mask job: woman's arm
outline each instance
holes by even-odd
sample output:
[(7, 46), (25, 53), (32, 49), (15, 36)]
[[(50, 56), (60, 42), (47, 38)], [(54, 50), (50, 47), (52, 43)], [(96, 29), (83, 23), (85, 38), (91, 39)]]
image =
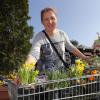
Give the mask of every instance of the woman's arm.
[(81, 59), (86, 60), (88, 61), (90, 57), (86, 56), (75, 47), (70, 41), (66, 33), (65, 35), (65, 44), (66, 48), (76, 56), (80, 57)]
[(73, 47), (72, 52), (74, 55), (79, 57), (84, 60), (88, 59), (87, 58), (87, 56), (86, 56), (75, 47)]

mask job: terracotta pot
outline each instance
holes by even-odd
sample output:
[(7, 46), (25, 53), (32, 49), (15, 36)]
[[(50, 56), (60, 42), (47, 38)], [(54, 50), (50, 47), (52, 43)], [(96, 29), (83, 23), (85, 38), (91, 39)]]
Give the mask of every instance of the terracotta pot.
[(8, 93), (8, 91), (6, 86), (0, 86), (0, 100), (10, 100)]

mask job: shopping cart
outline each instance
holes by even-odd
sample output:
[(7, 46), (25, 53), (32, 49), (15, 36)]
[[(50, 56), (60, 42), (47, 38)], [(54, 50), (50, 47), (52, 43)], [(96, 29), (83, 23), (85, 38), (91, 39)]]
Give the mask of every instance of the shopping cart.
[[(100, 100), (100, 74), (95, 74), (97, 75), (89, 75), (83, 76), (79, 78), (71, 78), (56, 80), (41, 82), (39, 82), (35, 84), (34, 83), (26, 85), (19, 85), (19, 86), (14, 84), (14, 83), (10, 81), (6, 81), (8, 82), (8, 92), (10, 96), (11, 100)], [(94, 80), (90, 81), (89, 79), (90, 77), (94, 77)]]

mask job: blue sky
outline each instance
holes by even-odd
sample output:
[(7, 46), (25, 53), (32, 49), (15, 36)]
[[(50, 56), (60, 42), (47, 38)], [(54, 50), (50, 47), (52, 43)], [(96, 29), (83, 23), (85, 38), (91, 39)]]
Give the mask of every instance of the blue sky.
[(29, 24), (33, 26), (34, 28), (34, 32), (37, 33), (43, 29), (43, 27), (40, 20), (40, 11), (45, 7), (52, 7), (56, 8), (58, 15), (58, 28), (66, 32), (71, 40), (77, 40), (79, 43), (80, 44), (84, 45), (88, 47), (92, 47), (92, 45), (95, 39), (97, 39), (97, 35), (96, 32), (100, 32), (100, 0), (29, 0), (29, 14), (31, 17), (31, 21), (30, 19)]

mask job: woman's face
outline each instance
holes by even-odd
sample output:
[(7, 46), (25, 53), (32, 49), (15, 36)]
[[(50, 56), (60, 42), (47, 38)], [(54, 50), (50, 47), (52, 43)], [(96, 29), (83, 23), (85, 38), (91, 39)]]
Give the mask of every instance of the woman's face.
[(46, 11), (43, 15), (42, 23), (47, 31), (50, 32), (54, 32), (52, 31), (56, 29), (57, 19), (57, 18), (54, 12), (52, 11), (48, 11), (47, 13)]

